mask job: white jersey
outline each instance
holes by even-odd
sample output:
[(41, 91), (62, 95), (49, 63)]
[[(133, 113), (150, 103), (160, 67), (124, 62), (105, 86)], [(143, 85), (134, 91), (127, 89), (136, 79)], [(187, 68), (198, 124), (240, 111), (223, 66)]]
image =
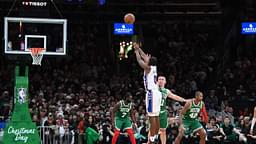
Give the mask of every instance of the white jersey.
[(150, 66), (150, 68), (151, 68), (149, 73), (147, 75), (145, 71), (144, 72), (144, 78), (143, 76), (144, 82), (145, 90), (154, 90), (158, 89), (157, 82), (157, 70), (156, 66)]

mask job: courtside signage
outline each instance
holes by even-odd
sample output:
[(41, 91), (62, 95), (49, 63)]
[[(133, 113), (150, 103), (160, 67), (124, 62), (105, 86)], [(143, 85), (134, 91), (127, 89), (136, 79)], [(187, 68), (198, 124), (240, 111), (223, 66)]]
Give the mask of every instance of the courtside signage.
[(114, 23), (114, 34), (117, 35), (132, 35), (134, 32), (134, 28), (133, 24), (119, 23)]
[(256, 22), (243, 22), (242, 25), (242, 29), (241, 33), (244, 34), (256, 34)]

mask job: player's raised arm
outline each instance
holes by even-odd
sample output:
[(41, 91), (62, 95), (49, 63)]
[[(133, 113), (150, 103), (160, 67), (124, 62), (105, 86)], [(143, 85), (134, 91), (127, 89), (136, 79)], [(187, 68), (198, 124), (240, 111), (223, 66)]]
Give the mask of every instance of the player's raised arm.
[[(145, 61), (145, 59), (143, 60), (139, 52), (139, 47), (135, 45), (134, 46), (135, 52), (137, 61), (140, 66), (141, 67), (146, 71), (150, 71), (150, 67)], [(148, 56), (146, 57), (147, 61), (149, 61), (149, 57)]]
[(179, 102), (186, 102), (186, 99), (183, 98), (173, 93), (169, 90), (168, 91), (168, 95), (167, 93), (168, 98), (170, 98)]
[(147, 55), (145, 54), (141, 48), (138, 48), (138, 50), (143, 60), (146, 60), (147, 59)]
[(139, 44), (135, 42), (133, 44), (134, 49), (137, 49), (138, 50), (141, 57), (144, 61), (147, 59), (147, 56), (140, 47), (140, 44)]

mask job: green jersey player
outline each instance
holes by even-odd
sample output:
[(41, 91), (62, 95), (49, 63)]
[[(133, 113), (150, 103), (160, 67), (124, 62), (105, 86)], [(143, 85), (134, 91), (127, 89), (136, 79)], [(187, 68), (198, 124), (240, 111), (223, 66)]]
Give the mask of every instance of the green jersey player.
[(159, 88), (159, 90), (162, 94), (162, 98), (160, 112), (159, 118), (160, 120), (160, 136), (161, 142), (162, 144), (166, 144), (166, 129), (168, 125), (167, 119), (168, 117), (168, 113), (166, 108), (167, 104), (166, 106), (167, 97), (168, 98), (181, 102), (185, 102), (187, 101), (183, 98), (174, 94), (169, 90), (165, 88), (166, 82), (166, 78), (163, 76), (158, 76), (158, 81), (157, 81)]
[(112, 144), (116, 144), (118, 137), (120, 134), (120, 130), (125, 130), (128, 134), (130, 138), (131, 144), (136, 144), (136, 141), (133, 132), (132, 125), (132, 121), (135, 125), (135, 115), (132, 100), (132, 95), (129, 93), (127, 93), (124, 100), (120, 100), (114, 107), (111, 114), (112, 122), (113, 124), (111, 125), (115, 126), (115, 130), (114, 135), (112, 139)]
[(203, 118), (206, 122), (208, 118), (205, 108), (205, 106), (202, 100), (203, 98), (203, 93), (199, 91), (198, 90), (195, 94), (195, 98), (188, 100), (183, 108), (180, 113), (180, 122), (181, 124), (179, 129), (179, 133), (175, 140), (175, 144), (180, 144), (181, 141), (184, 135), (190, 134), (195, 132), (199, 134), (200, 138), (199, 144), (205, 144), (206, 138), (206, 133), (198, 119), (199, 114), (202, 112), (202, 114)]

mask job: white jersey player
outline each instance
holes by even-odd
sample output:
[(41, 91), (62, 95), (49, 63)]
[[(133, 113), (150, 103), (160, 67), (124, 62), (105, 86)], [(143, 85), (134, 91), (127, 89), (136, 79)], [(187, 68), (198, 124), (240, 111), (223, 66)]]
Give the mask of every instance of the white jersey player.
[(157, 83), (157, 69), (156, 65), (157, 63), (157, 59), (154, 57), (149, 56), (151, 55), (147, 55), (140, 49), (138, 44), (136, 43), (134, 43), (134, 47), (137, 61), (139, 64), (144, 70), (144, 78), (143, 76), (146, 93), (146, 99), (145, 97), (146, 105), (146, 110), (149, 117), (150, 128), (150, 132), (149, 143), (154, 143), (156, 138), (158, 134), (160, 124), (159, 119), (160, 108), (162, 96), (160, 92), (159, 91)]
[(157, 80), (157, 70), (156, 66), (150, 66), (150, 70), (148, 74), (145, 70), (144, 73), (144, 78), (143, 76), (144, 81), (144, 84), (146, 92), (146, 105), (147, 111), (149, 116), (159, 116), (160, 110), (161, 98), (162, 96), (158, 89)]

